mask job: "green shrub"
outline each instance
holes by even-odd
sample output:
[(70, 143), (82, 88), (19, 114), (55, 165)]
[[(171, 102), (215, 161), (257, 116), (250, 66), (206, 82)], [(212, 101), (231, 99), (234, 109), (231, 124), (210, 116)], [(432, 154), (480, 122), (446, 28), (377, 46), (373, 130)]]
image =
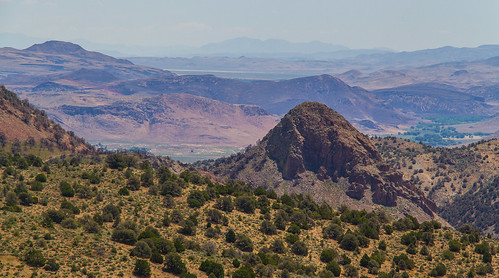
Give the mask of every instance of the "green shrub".
[(347, 265), (343, 267), (343, 275), (346, 277), (358, 277), (358, 270), (355, 266), (351, 265)]
[(261, 232), (267, 235), (273, 235), (277, 234), (277, 229), (274, 224), (271, 221), (265, 220), (263, 221), (262, 221), (260, 229)]
[(271, 251), (272, 251), (279, 254), (283, 254), (287, 251), (283, 241), (282, 240), (277, 238), (272, 243), (270, 247)]
[(87, 233), (91, 233), (96, 234), (100, 232), (100, 228), (101, 228), (97, 222), (91, 219), (87, 221), (83, 224), (83, 228)]
[(130, 194), (129, 190), (127, 189), (129, 188), (123, 187), (119, 189), (118, 194), (122, 196), (129, 196)]
[(486, 253), (484, 253), (482, 257), (482, 262), (485, 263), (491, 263), (492, 261), (492, 254), (488, 252)]
[(324, 228), (323, 231), (323, 237), (326, 239), (337, 239), (343, 235), (343, 229), (337, 224), (333, 223)]
[(121, 212), (121, 208), (112, 204), (107, 204), (102, 210), (102, 215), (109, 214), (111, 215), (113, 220), (114, 220), (120, 217)]
[(46, 261), (46, 260), (41, 251), (40, 250), (30, 249), (25, 253), (24, 260), (25, 261), (27, 265), (34, 267), (41, 267), (45, 265)]
[(165, 256), (165, 259), (163, 271), (178, 275), (187, 271), (185, 264), (182, 260), (181, 256), (177, 253), (170, 253)]
[(149, 238), (159, 238), (160, 236), (160, 234), (158, 230), (151, 226), (147, 226), (144, 230), (144, 231), (141, 232), (137, 238), (137, 240), (139, 240)]
[(47, 181), (47, 178), (45, 174), (43, 173), (41, 173), (39, 174), (35, 177), (36, 182), (37, 181), (43, 183)]
[(369, 256), (366, 254), (364, 254), (361, 259), (360, 262), (360, 266), (365, 267), (367, 268), (370, 260)]
[(240, 265), (240, 261), (236, 258), (234, 259), (233, 259), (232, 263), (235, 268), (238, 268)]
[(129, 229), (118, 229), (113, 231), (111, 238), (114, 241), (129, 245), (134, 245), (137, 241), (136, 235), (134, 231)]
[(140, 180), (138, 176), (132, 174), (128, 180), (127, 183), (127, 188), (132, 191), (136, 191), (140, 189)]
[(448, 244), (449, 244), (449, 250), (453, 252), (459, 252), (461, 249), (461, 243), (458, 241), (454, 239), (452, 240), (450, 240)]
[(244, 265), (232, 273), (232, 278), (255, 278), (256, 276), (256, 275), (251, 267), (246, 265)]
[(114, 169), (122, 170), (127, 167), (135, 167), (136, 165), (136, 159), (132, 156), (125, 154), (116, 153), (112, 154), (109, 154), (106, 158), (106, 164), (107, 162), (109, 168)]
[(225, 238), (226, 242), (230, 243), (234, 243), (236, 240), (236, 236), (235, 232), (231, 229), (229, 229), (229, 231), (225, 234)]
[(174, 245), (176, 252), (180, 253), (185, 251), (186, 248), (185, 248), (183, 239), (181, 237), (177, 237), (176, 239), (175, 237), (173, 244), (174, 242)]
[(157, 264), (162, 264), (164, 262), (164, 258), (163, 257), (160, 253), (156, 251), (157, 252), (153, 252), (150, 258), (150, 261)]
[(208, 223), (215, 224), (221, 224), (223, 219), (223, 214), (219, 211), (215, 209), (211, 209), (206, 212), (206, 220)]
[(237, 198), (236, 197), (235, 204), (237, 208), (237, 209), (245, 213), (251, 214), (254, 213), (255, 209), (255, 201), (253, 197), (247, 196), (242, 196)]
[(266, 195), (267, 193), (266, 189), (264, 187), (260, 186), (259, 186), (255, 188), (254, 193), (257, 196)]
[(359, 245), (360, 244), (358, 239), (355, 235), (351, 233), (347, 233), (342, 239), (340, 243), (340, 247), (345, 250), (352, 251), (354, 251)]
[(409, 254), (415, 255), (417, 252), (416, 246), (415, 244), (411, 244), (406, 248), (406, 252)]
[(146, 260), (138, 259), (135, 261), (135, 265), (133, 271), (133, 275), (141, 277), (150, 277), (151, 275), (150, 263)]
[(238, 234), (236, 237), (235, 243), (234, 243), (237, 248), (244, 252), (252, 252), (253, 250), (253, 244), (251, 239), (246, 235), (242, 234)]
[(285, 241), (290, 244), (293, 244), (299, 240), (299, 236), (295, 234), (289, 233), (285, 235)]
[(78, 228), (78, 224), (76, 220), (72, 218), (66, 218), (61, 222), (61, 226), (64, 228), (69, 229), (76, 229)]
[(181, 227), (178, 232), (184, 235), (193, 236), (196, 234), (196, 228), (194, 224), (191, 220), (183, 220), (181, 224)]
[(209, 198), (207, 195), (208, 194), (204, 191), (194, 190), (188, 195), (187, 200), (188, 203), (191, 208), (198, 208), (204, 205), (205, 203)]
[(334, 260), (337, 256), (338, 255), (336, 251), (332, 249), (327, 248), (322, 251), (320, 255), (320, 260), (325, 263), (329, 263), (329, 262)]
[(72, 197), (75, 195), (75, 191), (71, 185), (71, 184), (66, 181), (61, 181), (59, 186), (60, 192), (61, 190), (61, 195), (64, 197)]
[(291, 250), (294, 254), (301, 256), (307, 256), (308, 254), (308, 249), (307, 245), (303, 242), (301, 241), (297, 241), (292, 245)]
[(341, 273), (341, 268), (339, 264), (336, 261), (332, 260), (334, 261), (330, 261), (326, 266), (326, 268), (327, 270), (332, 272), (335, 277), (339, 277)]
[(55, 272), (59, 270), (60, 266), (55, 260), (55, 259), (52, 258), (47, 260), (45, 265), (44, 268), (45, 270)]
[(182, 196), (183, 187), (179, 184), (180, 180), (174, 181), (176, 180), (168, 180), (166, 181), (160, 185), (161, 191), (161, 195), (170, 195), (175, 197), (179, 197)]
[(206, 275), (208, 275), (212, 274), (216, 277), (219, 278), (223, 278), (224, 276), (224, 269), (222, 265), (208, 259), (204, 261), (203, 261), (198, 269), (206, 273)]
[(61, 211), (56, 210), (52, 209), (48, 209), (44, 214), (45, 216), (49, 218), (55, 223), (60, 224), (66, 217), (66, 215)]
[(70, 202), (65, 199), (63, 199), (61, 203), (61, 209), (67, 211), (72, 214), (77, 215), (80, 213), (80, 209), (79, 209), (74, 205)]
[(399, 268), (399, 269), (404, 270), (409, 269), (409, 270), (415, 267), (415, 264), (413, 260), (409, 258), (406, 254), (401, 254), (398, 256), (394, 256), (393, 261)]
[(481, 264), (476, 267), (476, 274), (484, 276), (488, 274), (492, 274), (494, 273), (494, 269), (490, 263), (484, 264), (486, 265)]
[(176, 250), (175, 244), (170, 240), (161, 237), (159, 238), (154, 238), (152, 239), (155, 247), (157, 251), (161, 254), (167, 254), (173, 252), (177, 251)]
[(385, 241), (383, 240), (381, 240), (378, 245), (378, 249), (385, 251), (387, 247), (387, 245)]
[(377, 225), (371, 222), (373, 221), (369, 221), (367, 222), (361, 223), (359, 228), (359, 232), (363, 235), (369, 238), (374, 239), (379, 239), (379, 233)]
[(487, 242), (483, 242), (481, 243), (476, 245), (475, 250), (476, 253), (481, 254), (490, 253), (490, 247), (488, 243)]
[(30, 205), (38, 203), (38, 198), (37, 198), (30, 194), (26, 192), (22, 192), (18, 194), (19, 202), (19, 203), (24, 206), (30, 206)]
[(217, 200), (215, 205), (213, 206), (217, 209), (227, 212), (232, 212), (234, 208), (234, 205), (231, 197), (229, 196), (225, 196), (227, 197), (222, 197), (218, 199)]
[(131, 256), (134, 256), (146, 259), (148, 259), (150, 258), (152, 254), (152, 250), (148, 243), (143, 240), (137, 242), (131, 252)]
[(453, 260), (455, 257), (454, 253), (447, 249), (442, 252), (441, 257), (445, 260)]
[(31, 182), (30, 190), (33, 191), (42, 191), (44, 189), (44, 185), (39, 181), (36, 180)]
[(391, 225), (386, 225), (385, 224), (384, 229), (386, 233), (386, 234), (390, 235), (392, 234), (394, 229), (393, 228)]
[(411, 232), (404, 234), (401, 237), (401, 243), (408, 246), (411, 244), (416, 244), (418, 240), (418, 235), (416, 232), (412, 231)]
[(433, 277), (441, 277), (445, 275), (447, 271), (447, 270), (446, 266), (442, 263), (438, 263), (437, 266), (430, 271), (429, 275)]

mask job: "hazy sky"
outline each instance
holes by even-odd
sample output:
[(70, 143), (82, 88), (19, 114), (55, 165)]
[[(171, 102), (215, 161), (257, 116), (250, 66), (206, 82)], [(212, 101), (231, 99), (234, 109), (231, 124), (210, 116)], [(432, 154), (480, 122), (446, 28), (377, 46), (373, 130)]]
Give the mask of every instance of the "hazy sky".
[(450, 45), (460, 47), (487, 44), (499, 44), (499, 0), (493, 0), (302, 0), (250, 0), (246, 1), (230, 0), (144, 0), (138, 1), (114, 0), (0, 0), (0, 33), (19, 33), (34, 37), (67, 40), (84, 39), (99, 43), (114, 44), (163, 46), (178, 45), (199, 46), (203, 44), (239, 37), (248, 37), (262, 39), (275, 38), (298, 42), (306, 42), (315, 40), (357, 48), (387, 47), (397, 50), (412, 50)]

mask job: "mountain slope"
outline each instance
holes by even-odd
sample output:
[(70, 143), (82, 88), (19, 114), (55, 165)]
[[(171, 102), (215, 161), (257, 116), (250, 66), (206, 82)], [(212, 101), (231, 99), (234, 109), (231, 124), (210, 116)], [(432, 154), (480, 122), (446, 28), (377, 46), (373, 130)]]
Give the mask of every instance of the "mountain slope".
[(36, 44), (24, 50), (20, 50), (12, 48), (0, 48), (0, 82), (6, 84), (14, 83), (17, 76), (32, 75), (39, 76), (76, 71), (84, 68), (104, 71), (121, 79), (127, 79), (142, 78), (162, 74), (172, 74), (167, 71), (149, 67), (141, 66), (137, 66), (127, 60), (119, 59), (96, 52), (87, 51), (78, 45), (69, 42), (53, 41), (48, 41), (41, 44)]
[(397, 138), (391, 137), (382, 138), (378, 137), (373, 140), (380, 153), (393, 168), (402, 172), (405, 179), (410, 179), (428, 198), (435, 202), (442, 217), (457, 228), (466, 223), (478, 228), (481, 232), (499, 235), (498, 226), (493, 221), (499, 217), (499, 210), (495, 209), (499, 203), (496, 197), (498, 193), (497, 181), (499, 162), (499, 138), (470, 144), (466, 146), (451, 148), (436, 148)]
[(115, 141), (142, 144), (200, 144), (212, 146), (231, 146), (244, 147), (254, 142), (257, 138), (261, 138), (277, 122), (278, 118), (269, 114), (264, 110), (256, 106), (230, 104), (202, 97), (184, 94), (168, 94), (134, 101), (120, 101), (104, 105), (91, 106), (63, 105), (52, 110), (54, 117), (68, 128), (74, 130), (89, 140), (100, 141)]
[[(305, 102), (292, 109), (257, 145), (236, 156), (215, 161), (209, 169), (217, 175), (242, 180), (255, 186), (263, 186), (273, 188), (279, 192), (308, 192), (313, 194), (314, 198), (328, 202), (335, 207), (341, 204), (373, 206), (377, 204), (395, 207), (395, 211), (403, 206), (397, 207), (399, 201), (405, 205), (407, 200), (415, 207), (431, 216), (436, 209), (435, 205), (410, 183), (402, 179), (402, 173), (391, 170), (383, 161), (380, 155), (367, 137), (359, 132), (335, 111), (322, 104), (311, 102)], [(330, 191), (335, 189), (336, 195)]]
[(314, 76), (280, 81), (243, 81), (231, 79), (220, 78), (210, 75), (201, 76), (173, 76), (155, 77), (141, 80), (125, 81), (119, 83), (111, 88), (117, 92), (127, 95), (146, 92), (152, 94), (175, 93), (186, 93), (205, 97), (230, 103), (241, 103), (258, 105), (275, 114), (283, 114), (293, 107), (305, 101), (316, 101), (326, 104), (341, 113), (349, 120), (355, 123), (365, 120), (373, 122), (380, 130), (387, 129), (396, 129), (396, 125), (402, 122), (408, 122), (412, 119), (377, 100), (372, 93), (357, 87), (351, 87), (340, 80), (329, 75)]
[(0, 199), (2, 247), (0, 271), (6, 277), (212, 277), (370, 277), (426, 277), (441, 273), (442, 266), (448, 277), (459, 277), (466, 273), (488, 278), (497, 277), (499, 266), (499, 253), (495, 252), (498, 241), (482, 236), (474, 229), (466, 226), (458, 231), (445, 227), (437, 221), (419, 222), (409, 215), (399, 219), (390, 219), (382, 208), (371, 212), (343, 208), (336, 210), (321, 202), (316, 202), (307, 194), (278, 195), (262, 188), (253, 189), (243, 182), (214, 183), (209, 177), (183, 167), (175, 168), (167, 161), (151, 157), (118, 153), (90, 156), (66, 157), (20, 167), (18, 160), (31, 157), (15, 156), (0, 149), (0, 170), (5, 197)]
[(63, 150), (68, 150), (76, 152), (90, 152), (93, 148), (88, 146), (82, 138), (78, 138), (71, 132), (68, 133), (57, 124), (48, 118), (45, 112), (34, 108), (27, 102), (19, 100), (17, 95), (7, 90), (4, 86), (0, 86), (0, 133), (4, 135), (6, 140), (11, 141), (28, 141), (32, 144), (43, 142), (46, 147), (54, 145)]
[(474, 96), (462, 92), (451, 86), (435, 83), (422, 83), (393, 88), (373, 91), (377, 97), (383, 100), (389, 105), (406, 112), (410, 112), (421, 117), (451, 116), (468, 115), (487, 115), (491, 106), (484, 102), (484, 98)]

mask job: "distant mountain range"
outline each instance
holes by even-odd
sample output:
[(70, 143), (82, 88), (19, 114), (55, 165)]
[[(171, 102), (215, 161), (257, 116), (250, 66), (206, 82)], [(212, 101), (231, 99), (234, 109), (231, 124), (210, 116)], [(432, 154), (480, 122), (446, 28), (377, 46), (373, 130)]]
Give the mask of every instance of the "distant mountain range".
[[(212, 75), (179, 75), (156, 67), (136, 65), (129, 60), (116, 58), (96, 52), (88, 51), (70, 42), (49, 41), (21, 50), (7, 47), (0, 49), (0, 82), (40, 108), (45, 110), (65, 127), (96, 141), (112, 140), (131, 143), (141, 141), (147, 141), (153, 144), (168, 142), (201, 143), (205, 145), (243, 147), (254, 142), (269, 130), (278, 118), (294, 106), (306, 101), (314, 101), (326, 104), (340, 113), (358, 129), (368, 134), (394, 134), (429, 117), (442, 116), (470, 115), (490, 118), (498, 113), (497, 96), (499, 69), (496, 56), (474, 61), (450, 62), (415, 68), (377, 71), (367, 75), (354, 69), (335, 76), (324, 74), (281, 80), (243, 80), (219, 77)], [(260, 67), (272, 61), (275, 69), (284, 68), (288, 62), (298, 70), (309, 65), (315, 65), (318, 73), (323, 66), (346, 68), (356, 66), (345, 62), (311, 61), (295, 62), (276, 59), (271, 60), (258, 58)], [(475, 48), (483, 56), (494, 51), (495, 47)], [(483, 126), (471, 122), (468, 127), (475, 126), (474, 132), (483, 132)], [(369, 91), (355, 85), (359, 84), (381, 90)], [(487, 133), (494, 133), (493, 125), (487, 125)], [(251, 61), (244, 57), (242, 67)], [(372, 64), (373, 68), (383, 66)], [(430, 55), (426, 52), (417, 55)], [(204, 61), (209, 64), (212, 58)], [(466, 53), (474, 51), (467, 48)]]

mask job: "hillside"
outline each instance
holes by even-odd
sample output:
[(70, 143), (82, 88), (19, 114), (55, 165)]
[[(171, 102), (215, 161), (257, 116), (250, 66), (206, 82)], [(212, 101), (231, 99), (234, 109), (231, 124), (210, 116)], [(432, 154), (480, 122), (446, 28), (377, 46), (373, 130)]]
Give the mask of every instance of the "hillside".
[(24, 143), (25, 147), (39, 145), (41, 151), (42, 148), (50, 149), (57, 148), (61, 150), (74, 152), (85, 153), (93, 151), (93, 147), (87, 145), (83, 139), (75, 136), (73, 132), (67, 132), (58, 124), (48, 118), (45, 112), (35, 108), (26, 101), (21, 101), (16, 94), (7, 90), (4, 86), (0, 86), (0, 135), (3, 147), (8, 142), (12, 143), (12, 149), (17, 149), (20, 153), (21, 143)]
[[(123, 81), (112, 88), (117, 92), (127, 95), (147, 92), (151, 94), (180, 93), (186, 93), (205, 97), (230, 103), (259, 105), (271, 113), (282, 115), (295, 106), (305, 101), (316, 101), (326, 104), (339, 112), (359, 127), (374, 132), (379, 132), (397, 129), (397, 124), (411, 122), (413, 118), (405, 115), (384, 104), (371, 93), (361, 88), (349, 86), (339, 79), (329, 75), (314, 76), (278, 81), (243, 81), (232, 79), (220, 78), (210, 75), (201, 76), (170, 76), (154, 77), (141, 80)], [(372, 122), (372, 128), (358, 124), (363, 120)]]
[(472, 115), (490, 115), (492, 107), (485, 102), (485, 98), (470, 95), (450, 86), (436, 83), (425, 83), (421, 84), (416, 84), (374, 91), (376, 97), (383, 100), (389, 105), (402, 111), (425, 118), (430, 117), (458, 116), (463, 115), (471, 116)]
[(253, 143), (256, 139), (264, 136), (276, 123), (278, 119), (276, 115), (271, 115), (258, 106), (230, 104), (201, 97), (184, 94), (166, 94), (136, 101), (120, 101), (113, 103), (91, 107), (74, 105), (64, 105), (52, 109), (52, 113), (59, 121), (64, 123), (64, 127), (71, 130), (78, 130), (80, 135), (92, 141), (112, 141), (142, 144), (193, 144), (209, 146), (236, 146), (241, 148)]
[(306, 102), (297, 106), (285, 115), (278, 125), (274, 128), (255, 146), (250, 147), (244, 152), (232, 157), (219, 159), (208, 165), (207, 169), (219, 176), (245, 181), (255, 186), (263, 186), (278, 192), (311, 193), (317, 201), (326, 202), (335, 207), (345, 204), (361, 208), (371, 209), (380, 205), (391, 207), (391, 212), (395, 215), (401, 215), (410, 211), (421, 219), (429, 219), (437, 207), (430, 200), (426, 199), (420, 191), (407, 181), (402, 179), (402, 173), (390, 169), (367, 137), (359, 132), (338, 113), (325, 105), (313, 102)]
[(466, 146), (451, 148), (435, 148), (396, 138), (374, 138), (374, 142), (382, 155), (392, 167), (404, 173), (404, 177), (410, 180), (419, 187), (426, 196), (437, 204), (441, 216), (457, 228), (464, 223), (469, 223), (477, 227), (484, 233), (499, 234), (498, 218), (499, 214), (496, 208), (498, 203), (495, 197), (498, 193), (497, 180), (499, 163), (499, 140), (495, 139), (472, 144)]
[(260, 187), (254, 189), (242, 182), (213, 183), (209, 178), (183, 168), (174, 169), (161, 163), (152, 168), (147, 158), (121, 154), (93, 157), (68, 157), (20, 167), (16, 161), (21, 158), (0, 151), (3, 158), (0, 168), (2, 187), (1, 241), (0, 272), (9, 277), (55, 276), (68, 277), (129, 277), (133, 276), (228, 277), (412, 277), (444, 276), (451, 277), (468, 276), (497, 277), (499, 267), (498, 242), (482, 236), (469, 226), (464, 226), (458, 231), (446, 228), (436, 221), (420, 222), (409, 216), (396, 221), (388, 217), (382, 208), (371, 213), (341, 207), (338, 211), (323, 203), (317, 203), (308, 195), (277, 195)]
[(465, 60), (465, 59), (440, 63), (429, 63), (413, 68), (407, 63), (403, 63), (398, 66), (391, 66), (388, 64), (382, 64), (387, 68), (371, 72), (360, 70), (364, 74), (350, 75), (348, 71), (336, 76), (340, 78), (352, 86), (360, 86), (366, 89), (371, 90), (384, 89), (422, 83), (440, 83), (452, 86), (466, 90), (476, 87), (495, 87), (499, 81), (497, 57), (487, 58), (489, 59)]
[(88, 51), (77, 45), (69, 42), (53, 41), (46, 41), (48, 42), (34, 45), (24, 50), (22, 50), (6, 47), (0, 49), (0, 83), (5, 84), (14, 84), (29, 76), (44, 76), (63, 72), (65, 73), (82, 69), (91, 69), (105, 71), (121, 79), (131, 79), (163, 74), (171, 74), (167, 71), (143, 66), (137, 66), (129, 61), (123, 59), (119, 59), (96, 52)]

